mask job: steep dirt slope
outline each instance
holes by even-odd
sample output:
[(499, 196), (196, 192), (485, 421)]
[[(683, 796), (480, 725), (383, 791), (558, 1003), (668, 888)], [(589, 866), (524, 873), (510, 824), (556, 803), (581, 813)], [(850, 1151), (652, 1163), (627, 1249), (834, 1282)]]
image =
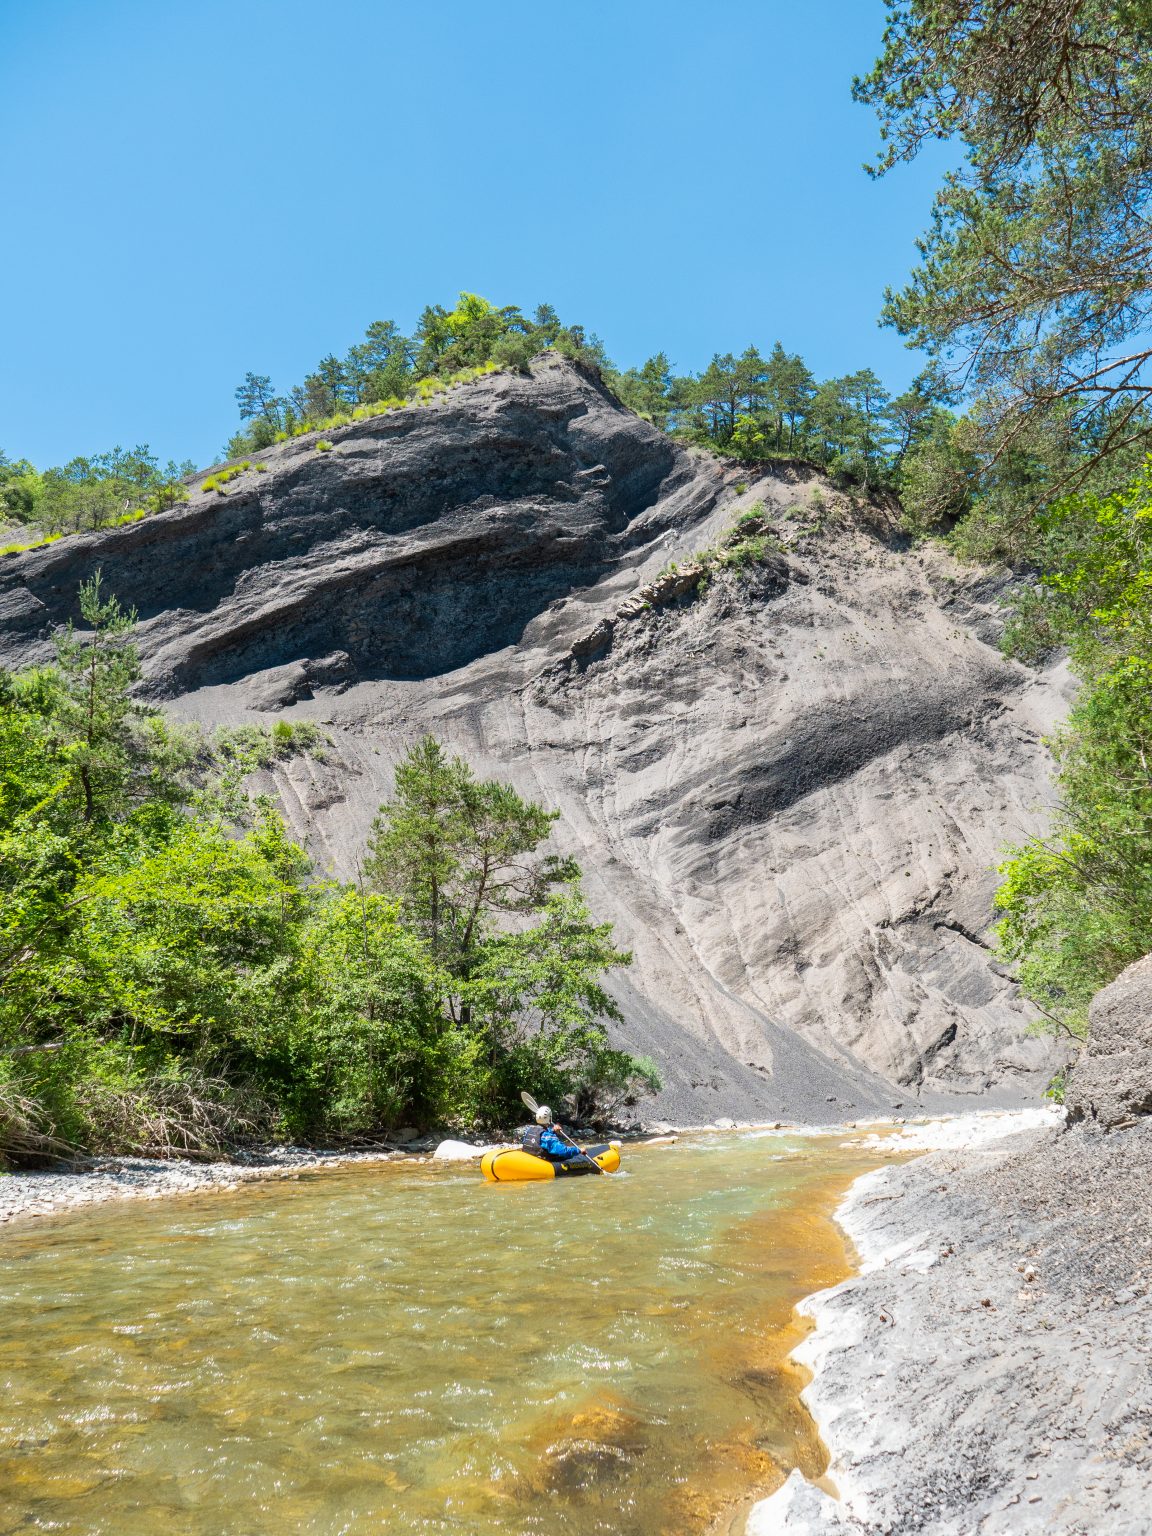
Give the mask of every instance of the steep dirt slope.
[[(348, 874), (405, 745), (430, 728), (475, 762), (563, 810), (558, 838), (582, 859), (593, 909), (614, 922), (637, 959), (621, 990), (627, 1042), (660, 1058), (669, 1085), (657, 1108), (675, 1119), (803, 1113), (832, 1118), (925, 1095), (1034, 1092), (1050, 1069), (1050, 1048), (1024, 1036), (1028, 1013), (983, 946), (998, 848), (1040, 826), (1049, 789), (1039, 738), (1063, 706), (1057, 682), (1005, 662), (996, 649), (997, 582), (957, 567), (939, 552), (903, 553), (882, 518), (875, 526), (804, 470), (783, 468), (756, 477), (680, 449), (624, 410), (572, 365), (554, 359), (463, 387), (432, 405), (336, 430), (326, 455), (307, 437), (268, 451), (266, 468), (149, 522), (0, 562), (0, 656), (8, 665), (44, 656), (49, 629), (71, 613), (77, 582), (99, 563), (111, 588), (138, 607), (149, 690), (179, 712), (208, 721), (286, 714), (321, 720), (331, 742), (324, 762), (294, 761), (277, 778), (284, 807), (322, 866)], [(682, 569), (695, 552), (720, 540), (741, 512), (760, 502), (781, 549), (750, 572), (719, 572), (702, 593)]]

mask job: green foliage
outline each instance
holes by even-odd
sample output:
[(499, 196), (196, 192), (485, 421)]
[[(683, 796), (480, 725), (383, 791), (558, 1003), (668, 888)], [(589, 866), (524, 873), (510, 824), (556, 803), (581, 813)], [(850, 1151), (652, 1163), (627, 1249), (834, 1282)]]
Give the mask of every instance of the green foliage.
[(202, 492), (213, 490), (224, 496), (224, 486), (234, 480), (251, 467), (249, 460), (226, 468), (218, 470), (203, 481), (200, 487)]
[(0, 449), (0, 520), (24, 524), (33, 520), (40, 480), (34, 466), (27, 460), (13, 461)]
[(550, 1093), (586, 1087), (588, 1100), (640, 1091), (651, 1075), (608, 1046), (602, 1023), (616, 1012), (598, 977), (625, 959), (583, 908), (572, 863), (539, 851), (556, 818), (500, 784), (477, 782), (464, 765), (427, 742), (401, 768), (396, 802), (381, 811), (370, 869), (392, 888), (388, 893), (318, 881), (271, 805), (251, 798), (245, 787), (253, 771), (323, 744), (310, 721), (238, 726), (211, 735), (172, 724), (131, 697), (139, 672), (130, 615), (103, 594), (98, 576), (80, 590), (80, 622), (58, 635), (56, 664), (0, 678), (0, 1161), (44, 1158), (66, 1149), (211, 1156), (242, 1140), (275, 1135), (322, 1138), (370, 1135), (409, 1121), (489, 1121), (510, 1115), (525, 1082)]
[(1044, 575), (1017, 612), (1007, 642), (1017, 655), (1032, 659), (1054, 645), (1067, 645), (1082, 684), (1066, 724), (1053, 741), (1061, 800), (1051, 835), (1016, 848), (1002, 866), (997, 905), (1005, 914), (998, 929), (1003, 955), (1017, 963), (1022, 983), (1056, 1024), (1082, 1031), (1090, 997), (1125, 965), (1152, 949), (1152, 616), (1152, 462), (1128, 489), (1108, 497), (1083, 494), (1049, 506), (1038, 518), (1038, 544)]
[(914, 158), (925, 143), (944, 138), (963, 144), (965, 161), (943, 180), (910, 282), (887, 298), (885, 319), (962, 383), (972, 402), (960, 421), (939, 410), (906, 454), (902, 478), (907, 522), (917, 533), (954, 526), (953, 544), (965, 556), (1006, 561), (1031, 573), (1006, 634), (1007, 648), (1028, 661), (1066, 645), (1081, 685), (1067, 722), (1052, 741), (1061, 798), (1050, 834), (1008, 852), (997, 897), (1000, 947), (1054, 1028), (1082, 1033), (1093, 992), (1152, 946), (1152, 476), (1145, 459), (1152, 436), (1151, 280), (1145, 224), (1152, 179), (1152, 143), (1146, 130), (1152, 95), (1152, 12), (1146, 4), (1051, 5), (1039, 0), (996, 6), (912, 2), (890, 6), (882, 56), (855, 94), (878, 110), (884, 142), (878, 173)]
[(426, 403), (444, 391), (495, 370), (524, 368), (538, 354), (550, 347), (595, 368), (608, 366), (601, 344), (578, 326), (564, 326), (550, 306), (540, 306), (529, 319), (517, 306), (497, 307), (477, 295), (464, 292), (451, 310), (438, 305), (426, 307), (413, 337), (404, 336), (393, 321), (373, 321), (362, 340), (341, 357), (329, 353), (301, 383), (280, 397), (267, 376), (248, 373), (235, 394), (244, 426), (227, 444), (226, 457), (234, 458), (311, 431), (322, 431), (416, 403)]
[(250, 724), (218, 728), (214, 736), (214, 751), (219, 761), (238, 768), (243, 773), (270, 767), (276, 762), (286, 760), (294, 756), (309, 756), (319, 760), (323, 758), (323, 736), (314, 722), (279, 720), (270, 728), (262, 725)]
[(899, 485), (905, 457), (932, 431), (940, 393), (932, 375), (922, 375), (906, 393), (892, 399), (870, 369), (818, 384), (800, 356), (787, 354), (778, 341), (766, 359), (751, 345), (741, 355), (717, 354), (701, 375), (673, 376), (666, 355), (660, 352), (640, 369), (607, 375), (621, 400), (653, 423), (688, 440), (746, 461), (801, 457), (824, 468), (834, 476), (872, 488)]
[(638, 414), (649, 420), (662, 431), (666, 428), (670, 414), (673, 377), (667, 354), (661, 352), (647, 360), (641, 369), (630, 369), (612, 378), (612, 384), (620, 400)]
[(1068, 1076), (1067, 1069), (1061, 1069), (1054, 1074), (1045, 1091), (1045, 1098), (1057, 1105), (1064, 1105), (1066, 1098), (1067, 1080)]
[[(764, 504), (759, 501), (740, 514), (734, 526), (725, 533), (717, 544), (698, 552), (693, 561), (703, 568), (703, 583), (713, 572), (725, 570), (744, 572), (764, 563), (767, 559), (783, 550), (782, 542), (769, 526)], [(665, 569), (673, 573), (677, 569), (674, 563)]]
[(1069, 432), (1081, 448), (1065, 476), (1046, 477), (1038, 488), (1040, 499), (1083, 485), (1094, 464), (1135, 447), (1142, 458), (1152, 441), (1151, 268), (1144, 226), (1152, 177), (1152, 142), (1146, 129), (1152, 97), (1152, 12), (1146, 4), (1091, 0), (1067, 6), (1036, 0), (992, 7), (973, 0), (942, 6), (930, 0), (890, 5), (882, 56), (855, 93), (878, 111), (884, 145), (877, 170), (882, 175), (940, 138), (963, 144), (964, 162), (942, 180), (912, 278), (900, 292), (888, 294), (884, 317), (915, 346), (942, 360), (977, 402), (971, 420), (989, 459), (1052, 430)]
[[(316, 452), (325, 453), (331, 452), (333, 448), (333, 444), (329, 441), (321, 439), (315, 445)], [(327, 425), (334, 425), (339, 423), (333, 422)]]
[(145, 444), (131, 450), (117, 449), (91, 458), (77, 457), (65, 465), (38, 472), (27, 460), (12, 462), (0, 453), (0, 516), (41, 530), (41, 538), (29, 541), (29, 546), (50, 540), (44, 535), (56, 536), (81, 531), (92, 531), (169, 509), (188, 495), (182, 480), (195, 466), (170, 462), (163, 468)]
[(463, 760), (448, 757), (439, 743), (429, 736), (412, 748), (397, 770), (395, 799), (382, 807), (374, 825), (364, 872), (370, 883), (397, 901), (402, 921), (421, 938), (440, 978), (440, 1005), (471, 1065), (466, 1079), (458, 1080), (456, 1110), (466, 1117), (483, 1119), (514, 1111), (518, 1090), (528, 1081), (554, 1097), (590, 1084), (609, 1048), (604, 1021), (619, 1018), (617, 1007), (598, 979), (606, 971), (631, 960), (612, 945), (610, 927), (593, 925), (579, 890), (579, 871), (573, 861), (539, 851), (558, 815), (522, 799), (508, 784), (476, 780)]
[(967, 444), (964, 423), (958, 422), (947, 412), (939, 411), (927, 435), (911, 448), (903, 464), (900, 489), (904, 527), (918, 535), (950, 529), (972, 509), (979, 493), (981, 464), (978, 456)]
[(61, 534), (51, 534), (41, 538), (37, 538), (26, 541), (19, 541), (0, 547), (0, 556), (10, 554), (19, 553), (45, 546), (55, 542), (64, 535)]

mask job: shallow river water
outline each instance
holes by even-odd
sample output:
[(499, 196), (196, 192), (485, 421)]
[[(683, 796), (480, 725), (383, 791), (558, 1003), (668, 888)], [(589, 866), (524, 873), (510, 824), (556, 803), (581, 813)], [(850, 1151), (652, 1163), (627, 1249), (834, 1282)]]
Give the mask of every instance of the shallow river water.
[(847, 1254), (830, 1214), (851, 1178), (878, 1160), (837, 1137), (746, 1133), (692, 1137), (666, 1148), (626, 1148), (622, 1174), (552, 1183), (486, 1186), (475, 1169), (373, 1164), (164, 1201), (117, 1204), (11, 1230), (0, 1239), (0, 1533), (50, 1531), (72, 1536), (349, 1536), (453, 1533), (457, 1536), (683, 1536), (726, 1528), (742, 1497), (774, 1488), (794, 1465), (818, 1476), (824, 1455), (797, 1394), (804, 1381), (785, 1358), (804, 1330), (791, 1313), (800, 1297), (847, 1274)]

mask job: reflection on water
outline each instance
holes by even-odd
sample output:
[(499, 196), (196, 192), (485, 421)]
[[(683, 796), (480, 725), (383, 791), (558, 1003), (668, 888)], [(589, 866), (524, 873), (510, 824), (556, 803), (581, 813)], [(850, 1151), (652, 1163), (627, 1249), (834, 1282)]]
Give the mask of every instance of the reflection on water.
[(693, 1139), (667, 1149), (627, 1149), (624, 1175), (550, 1183), (486, 1186), (475, 1170), (389, 1165), (334, 1171), (166, 1202), (112, 1206), (7, 1233), (0, 1244), (0, 1533), (43, 1529), (71, 1536), (351, 1536), (414, 1533), (688, 1536), (747, 1490), (774, 1487), (794, 1465), (816, 1476), (824, 1464), (786, 1355), (800, 1335), (791, 1310), (800, 1296), (843, 1277), (846, 1257), (829, 1214), (850, 1177), (875, 1162), (832, 1138), (723, 1137)]

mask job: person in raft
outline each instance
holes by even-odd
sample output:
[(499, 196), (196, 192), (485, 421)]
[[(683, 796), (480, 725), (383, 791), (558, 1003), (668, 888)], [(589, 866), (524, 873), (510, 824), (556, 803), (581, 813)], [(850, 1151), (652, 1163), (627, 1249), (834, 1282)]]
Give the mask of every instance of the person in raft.
[(521, 1139), (522, 1149), (534, 1155), (543, 1157), (552, 1162), (565, 1162), (583, 1157), (580, 1149), (563, 1139), (558, 1127), (554, 1125), (552, 1111), (548, 1106), (540, 1105), (535, 1112), (535, 1123), (525, 1128)]

